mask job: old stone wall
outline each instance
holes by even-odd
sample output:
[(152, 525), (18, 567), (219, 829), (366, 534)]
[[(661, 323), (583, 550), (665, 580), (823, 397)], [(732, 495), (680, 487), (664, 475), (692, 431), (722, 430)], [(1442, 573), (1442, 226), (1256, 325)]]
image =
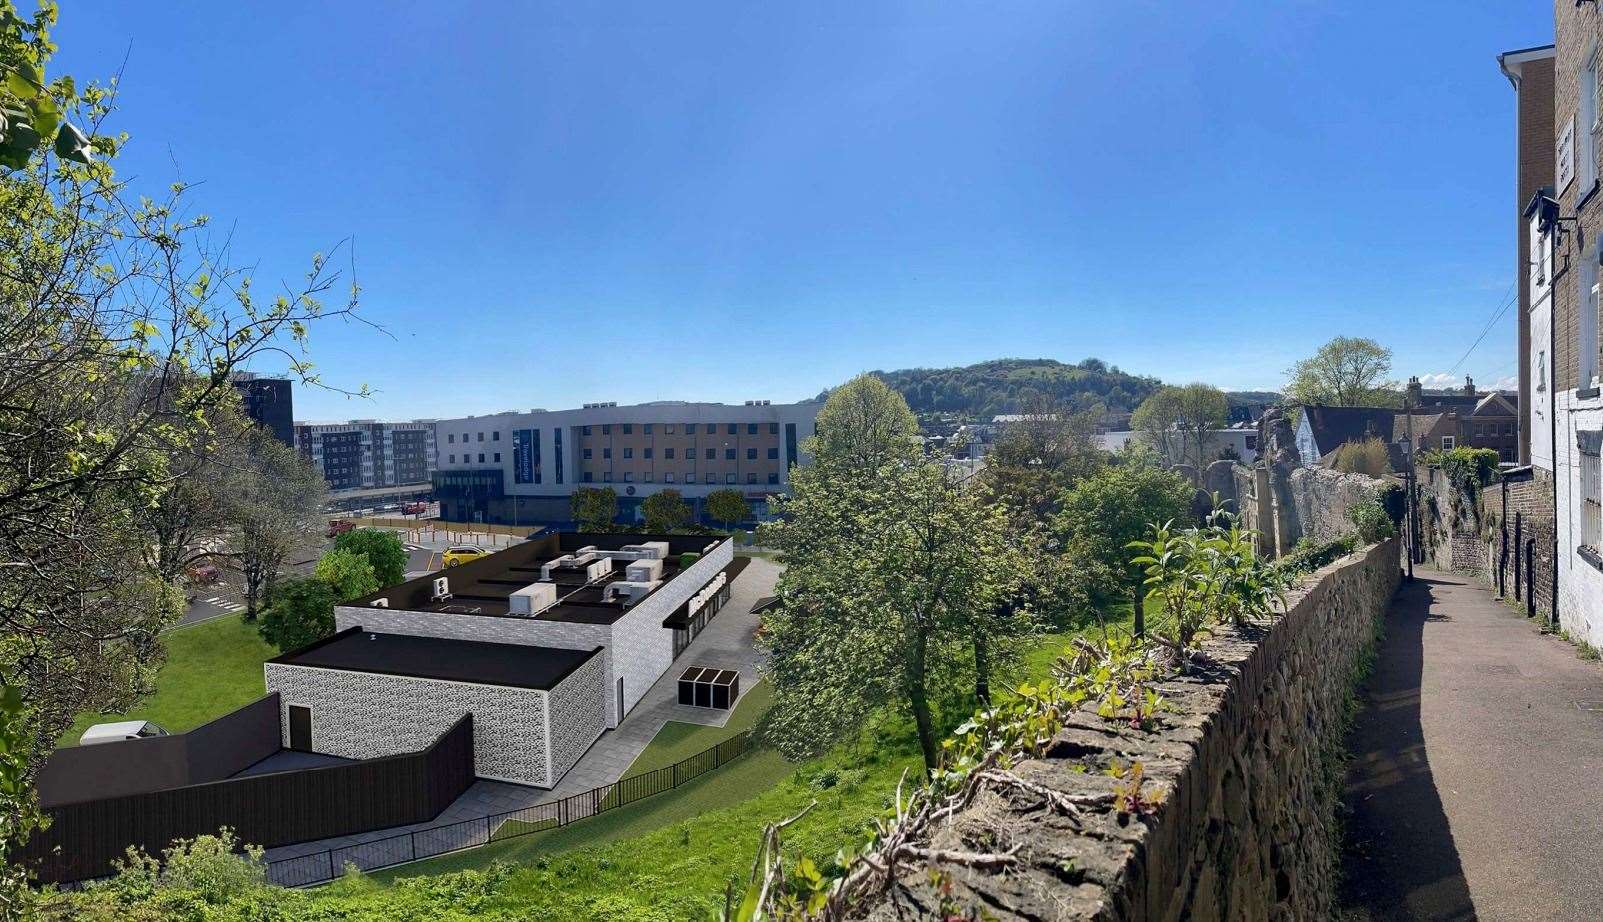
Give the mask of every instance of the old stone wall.
[(1345, 473), (1318, 467), (1298, 467), (1290, 475), (1290, 492), (1295, 505), (1298, 538), (1319, 542), (1329, 541), (1355, 530), (1348, 513), (1355, 506), (1374, 498), (1381, 481), (1365, 474)]
[(1450, 483), (1441, 469), (1421, 465), (1416, 471), (1420, 494), (1421, 542), (1425, 559), (1436, 567), (1467, 574), (1534, 614), (1550, 618), (1553, 604), (1556, 524), (1551, 473), (1535, 467), (1510, 470), (1497, 482), (1469, 493)]
[(1158, 801), (1150, 815), (1086, 808), (1073, 815), (1049, 808), (1044, 798), (1023, 789), (1004, 794), (988, 789), (935, 835), (931, 846), (953, 852), (1012, 854), (1000, 867), (933, 859), (935, 867), (904, 866), (894, 887), (864, 913), (877, 920), (965, 915), (977, 909), (996, 919), (1197, 920), (1330, 918), (1339, 848), (1331, 820), (1341, 792), (1329, 769), (1342, 744), (1346, 709), (1356, 672), (1373, 644), (1375, 629), (1399, 581), (1398, 549), (1394, 538), (1329, 565), (1291, 595), (1285, 616), (1263, 627), (1223, 628), (1203, 646), (1207, 661), (1199, 674), (1158, 683), (1169, 705), (1155, 730), (1140, 730), (1081, 709), (1056, 736), (1047, 757), (1016, 766), (1021, 779), (1073, 796), (1107, 794), (1120, 784), (1105, 772), (1110, 763), (1141, 763), (1148, 779), (1142, 795)]
[(1283, 554), (1302, 539), (1323, 543), (1350, 533), (1355, 529), (1348, 514), (1354, 506), (1377, 497), (1382, 481), (1363, 474), (1339, 472), (1323, 468), (1286, 465), (1247, 465), (1236, 463), (1227, 471), (1210, 470), (1210, 481), (1241, 515), (1243, 527), (1260, 533), (1260, 551), (1269, 555)]

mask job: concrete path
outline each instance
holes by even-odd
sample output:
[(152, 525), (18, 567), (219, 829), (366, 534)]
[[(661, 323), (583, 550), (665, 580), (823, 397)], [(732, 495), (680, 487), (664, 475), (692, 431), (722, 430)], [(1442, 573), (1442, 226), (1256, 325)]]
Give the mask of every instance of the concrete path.
[[(266, 858), (276, 863), (337, 849), (334, 868), (349, 862), (368, 869), (410, 859), (411, 842), (396, 837), (428, 828), (437, 849), (478, 844), (495, 831), (482, 822), (485, 817), (559, 800), (618, 780), (668, 720), (716, 726), (725, 725), (731, 712), (678, 705), (676, 678), (691, 665), (739, 669), (743, 696), (757, 681), (762, 655), (755, 649), (754, 638), (759, 619), (750, 609), (760, 598), (772, 594), (781, 568), (763, 558), (753, 558), (731, 585), (730, 600), (626, 717), (618, 729), (606, 731), (552, 790), (491, 781), (477, 781), (433, 821), (425, 823), (267, 849)], [(274, 879), (282, 883), (295, 884), (298, 866), (286, 864)], [(305, 873), (316, 875), (324, 870), (315, 860)], [(438, 829), (453, 823), (465, 824), (453, 829)]]
[(1592, 920), (1603, 918), (1603, 666), (1580, 659), (1574, 646), (1547, 634), (1463, 576), (1421, 569), (1414, 584), (1404, 584), (1393, 605), (1362, 711), (1349, 742), (1354, 758), (1348, 775), (1345, 874), (1341, 896), (1346, 920)]

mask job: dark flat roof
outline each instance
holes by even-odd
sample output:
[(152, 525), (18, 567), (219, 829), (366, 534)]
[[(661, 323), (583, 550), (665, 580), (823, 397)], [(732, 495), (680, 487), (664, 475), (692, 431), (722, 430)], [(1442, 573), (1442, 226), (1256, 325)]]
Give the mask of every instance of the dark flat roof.
[(578, 650), (405, 635), (369, 633), (356, 626), (304, 648), (274, 658), (270, 663), (544, 690), (550, 690), (602, 649)]

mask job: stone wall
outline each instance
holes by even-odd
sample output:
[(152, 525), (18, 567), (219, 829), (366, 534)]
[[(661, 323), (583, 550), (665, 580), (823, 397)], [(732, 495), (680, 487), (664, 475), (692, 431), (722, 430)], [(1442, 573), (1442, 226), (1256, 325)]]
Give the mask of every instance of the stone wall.
[(1381, 481), (1364, 474), (1340, 472), (1320, 467), (1299, 467), (1290, 473), (1290, 491), (1295, 507), (1298, 538), (1319, 542), (1329, 541), (1355, 531), (1348, 512), (1355, 506), (1375, 498)]
[[(1382, 480), (1362, 474), (1337, 472), (1326, 468), (1285, 465), (1249, 465), (1233, 464), (1228, 471), (1210, 469), (1209, 481), (1242, 517), (1242, 526), (1260, 534), (1260, 551), (1271, 557), (1286, 553), (1301, 539), (1323, 543), (1355, 531), (1348, 513), (1354, 506), (1377, 497)], [(1227, 462), (1216, 462), (1215, 468)]]
[(1453, 486), (1439, 468), (1422, 466), (1415, 470), (1420, 492), (1421, 542), (1425, 559), (1437, 567), (1467, 574), (1534, 614), (1550, 618), (1553, 604), (1556, 526), (1552, 473), (1533, 466), (1507, 471), (1499, 481), (1481, 488), (1472, 496)]
[(1040, 796), (986, 790), (935, 835), (932, 847), (954, 851), (1012, 852), (1014, 860), (999, 870), (941, 862), (938, 879), (916, 864), (902, 868), (895, 887), (862, 914), (877, 920), (962, 915), (977, 908), (996, 919), (1197, 920), (1330, 918), (1339, 848), (1331, 820), (1341, 792), (1328, 769), (1342, 744), (1345, 715), (1355, 673), (1373, 643), (1375, 627), (1400, 580), (1396, 539), (1360, 551), (1319, 571), (1288, 599), (1288, 612), (1270, 625), (1240, 631), (1223, 627), (1204, 647), (1208, 662), (1200, 674), (1159, 684), (1171, 707), (1154, 731), (1137, 730), (1082, 709), (1057, 735), (1048, 756), (1016, 767), (1021, 778), (1072, 795), (1106, 794), (1117, 783), (1103, 771), (1112, 762), (1144, 764), (1147, 796), (1162, 799), (1148, 817), (1087, 809), (1078, 818), (1050, 810)]

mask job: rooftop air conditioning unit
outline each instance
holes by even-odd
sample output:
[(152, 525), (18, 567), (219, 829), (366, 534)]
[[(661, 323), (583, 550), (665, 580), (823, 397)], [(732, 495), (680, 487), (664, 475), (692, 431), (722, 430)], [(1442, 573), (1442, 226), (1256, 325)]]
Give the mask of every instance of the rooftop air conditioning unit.
[(379, 598), (370, 602), (370, 607), (381, 608), (389, 608), (389, 602), (388, 598)]
[(659, 559), (641, 559), (629, 563), (625, 571), (625, 580), (643, 582), (653, 581), (662, 579), (663, 561)]
[(555, 605), (557, 600), (557, 586), (552, 583), (533, 583), (509, 594), (508, 607), (511, 614), (530, 616), (536, 615)]
[(449, 588), (448, 577), (438, 577), (433, 580), (432, 601), (438, 601), (449, 600), (452, 596)]

